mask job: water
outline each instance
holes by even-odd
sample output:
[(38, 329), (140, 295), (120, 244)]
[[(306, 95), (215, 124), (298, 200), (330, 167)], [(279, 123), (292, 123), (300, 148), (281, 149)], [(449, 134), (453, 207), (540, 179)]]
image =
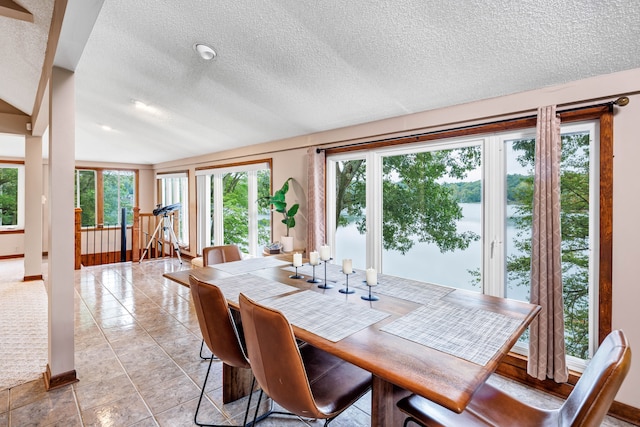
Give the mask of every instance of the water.
[[(476, 282), (471, 272), (481, 270), (482, 262), (482, 241), (478, 240), (471, 243), (467, 249), (451, 252), (441, 253), (436, 244), (418, 242), (404, 255), (398, 251), (391, 251), (383, 250), (382, 259), (382, 273), (474, 291), (481, 291), (480, 284)], [(366, 269), (366, 236), (359, 233), (354, 223), (346, 227), (339, 228), (336, 233), (336, 239), (337, 245), (335, 259), (352, 258), (354, 268)], [(481, 236), (481, 203), (460, 204), (463, 212), (463, 218), (457, 223), (459, 232), (472, 231)], [(517, 287), (508, 290), (508, 297), (528, 301), (528, 290), (524, 287)], [(512, 241), (507, 241), (507, 254), (517, 253)], [(507, 224), (507, 235), (513, 236), (516, 230), (513, 225)], [(513, 207), (508, 207), (510, 215)]]

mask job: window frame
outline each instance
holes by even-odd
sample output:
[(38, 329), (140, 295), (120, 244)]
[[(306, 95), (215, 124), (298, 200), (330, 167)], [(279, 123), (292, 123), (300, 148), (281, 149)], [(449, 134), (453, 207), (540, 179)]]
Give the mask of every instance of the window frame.
[[(599, 201), (597, 230), (598, 254), (594, 259), (598, 261), (597, 266), (598, 283), (594, 288), (594, 297), (598, 305), (591, 311), (597, 313), (596, 343), (591, 343), (595, 348), (610, 333), (612, 326), (612, 247), (613, 191), (613, 104), (608, 104), (579, 108), (557, 112), (563, 124), (592, 120), (598, 122), (599, 134), (599, 152), (597, 156), (599, 163)], [(531, 116), (492, 123), (476, 125), (454, 129), (431, 132), (418, 135), (407, 136), (326, 149), (327, 189), (335, 188), (335, 182), (331, 182), (330, 174), (331, 170), (330, 161), (336, 159), (344, 160), (353, 155), (361, 159), (355, 152), (370, 152), (375, 149), (386, 149), (394, 146), (412, 144), (419, 142), (434, 141), (480, 135), (491, 134), (535, 128), (536, 124), (536, 116)], [(335, 221), (331, 220), (330, 205), (327, 205), (327, 230), (335, 230)], [(367, 201), (367, 215), (371, 204)], [(329, 234), (326, 239), (331, 242)], [(367, 241), (367, 252), (370, 245)], [(370, 157), (366, 157), (367, 165)], [(379, 161), (373, 156), (374, 161)], [(332, 198), (327, 196), (327, 201)]]
[(0, 233), (9, 234), (23, 232), (25, 227), (25, 211), (26, 205), (25, 199), (26, 195), (25, 166), (23, 161), (0, 160), (0, 168), (17, 169), (17, 199), (16, 203), (17, 213), (17, 224), (5, 225), (0, 225)]
[[(197, 201), (196, 222), (197, 235), (196, 244), (196, 251), (198, 255), (202, 254), (202, 249), (208, 245), (206, 238), (213, 228), (214, 236), (221, 236), (222, 243), (215, 242), (215, 244), (224, 244), (223, 206), (222, 187), (222, 178), (226, 173), (241, 172), (247, 172), (254, 175), (257, 181), (257, 172), (268, 168), (270, 176), (270, 188), (272, 188), (273, 175), (271, 158), (244, 162), (224, 164), (213, 166), (197, 168), (195, 172), (196, 180), (196, 197)], [(258, 246), (258, 208), (257, 203), (248, 203), (248, 241), (249, 255), (255, 257), (262, 254)], [(248, 181), (248, 201), (257, 200), (258, 194), (258, 187), (252, 183), (252, 178)], [(214, 197), (213, 215), (217, 217), (214, 227), (211, 224), (211, 218), (208, 213), (212, 211), (209, 193), (211, 186), (218, 197)], [(273, 216), (271, 216), (271, 234), (273, 231)], [(218, 178), (212, 179), (213, 175)]]
[(181, 206), (179, 210), (180, 212), (180, 221), (178, 237), (180, 247), (189, 248), (189, 175), (187, 171), (178, 171), (176, 172), (159, 173), (156, 175), (157, 187), (157, 199), (162, 206), (164, 206), (178, 202), (173, 201), (169, 202), (166, 201), (166, 193), (163, 189), (165, 185), (164, 182), (165, 179), (185, 179), (185, 184), (180, 193), (180, 200)]
[[(139, 169), (119, 168), (101, 168), (76, 166), (74, 170), (74, 183), (77, 176), (77, 172), (81, 170), (92, 170), (96, 172), (96, 215), (95, 213), (96, 222), (95, 226), (82, 227), (84, 229), (105, 228), (104, 221), (104, 184), (103, 173), (106, 171), (119, 171), (134, 172), (134, 193), (133, 208), (138, 207), (139, 205)], [(79, 197), (76, 201), (76, 208), (79, 208)], [(127, 227), (131, 227), (131, 224), (127, 224)]]

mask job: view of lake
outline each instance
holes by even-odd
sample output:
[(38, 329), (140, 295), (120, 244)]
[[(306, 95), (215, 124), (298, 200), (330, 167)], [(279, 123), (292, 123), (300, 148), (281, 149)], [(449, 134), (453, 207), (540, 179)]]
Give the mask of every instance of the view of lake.
[[(448, 286), (475, 291), (480, 291), (479, 284), (474, 286), (474, 281), (470, 271), (480, 271), (482, 264), (482, 242), (479, 240), (471, 243), (467, 249), (451, 252), (441, 253), (436, 244), (417, 242), (411, 250), (404, 255), (397, 251), (389, 251), (383, 250), (382, 261), (382, 273)], [(354, 268), (361, 269), (367, 268), (365, 247), (366, 241), (366, 236), (360, 234), (354, 223), (346, 227), (340, 227), (336, 232), (336, 249), (335, 260), (336, 264), (345, 258), (352, 258)], [(481, 236), (481, 203), (460, 203), (463, 210), (463, 218), (458, 223), (458, 232), (472, 231)], [(508, 291), (507, 296), (515, 299), (528, 300), (528, 290), (524, 287), (517, 287)], [(507, 253), (515, 253), (513, 240), (507, 239)], [(507, 236), (514, 236), (516, 231), (512, 224), (507, 224)], [(509, 215), (513, 212), (513, 207), (508, 207)]]

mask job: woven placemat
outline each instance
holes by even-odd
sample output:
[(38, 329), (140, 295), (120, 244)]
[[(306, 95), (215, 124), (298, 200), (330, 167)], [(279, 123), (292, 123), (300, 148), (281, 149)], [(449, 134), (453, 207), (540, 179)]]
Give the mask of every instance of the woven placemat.
[(470, 308), (446, 301), (438, 300), (417, 309), (381, 328), (381, 330), (483, 366), (492, 358), (511, 336), (520, 325), (522, 320), (486, 310), (475, 308)]
[(259, 301), (287, 293), (298, 291), (298, 288), (267, 279), (249, 273), (208, 281), (208, 282), (218, 286), (227, 300), (238, 303), (240, 291), (246, 295), (246, 296), (255, 301)]
[(313, 291), (304, 291), (270, 301), (266, 305), (282, 312), (291, 324), (331, 341), (336, 342), (377, 322), (389, 316), (389, 314), (370, 308), (349, 303), (348, 301), (341, 301)]

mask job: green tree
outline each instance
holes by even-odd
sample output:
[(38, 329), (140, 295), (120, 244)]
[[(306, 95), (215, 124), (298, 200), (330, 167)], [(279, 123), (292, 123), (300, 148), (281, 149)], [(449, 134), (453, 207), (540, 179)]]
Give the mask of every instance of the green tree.
[[(396, 250), (406, 254), (417, 242), (435, 243), (442, 252), (467, 248), (470, 242), (480, 239), (477, 234), (470, 232), (458, 232), (456, 222), (462, 218), (462, 210), (457, 201), (452, 187), (443, 182), (444, 178), (461, 179), (480, 164), (481, 154), (479, 147), (468, 147), (460, 149), (428, 152), (386, 157), (383, 164), (383, 246), (385, 250)], [(337, 184), (336, 199), (336, 223), (341, 227), (354, 220), (362, 234), (367, 229), (364, 215), (365, 201), (365, 164), (363, 160), (346, 161), (337, 166), (336, 177)]]
[[(589, 134), (568, 134), (562, 136), (561, 169), (561, 223), (563, 292), (566, 336), (565, 340), (567, 353), (580, 358), (588, 358), (589, 306), (589, 142)], [(516, 205), (514, 222), (518, 232), (515, 245), (520, 253), (509, 257), (507, 261), (508, 286), (530, 286), (531, 250), (531, 231), (533, 202), (533, 174), (525, 177), (520, 176), (518, 184), (512, 189), (512, 196)], [(520, 153), (516, 161), (533, 171), (535, 140), (521, 140), (514, 142), (514, 150)]]
[(18, 194), (18, 169), (15, 167), (0, 167), (0, 211), (1, 215), (0, 220), (0, 225), (17, 225), (18, 221), (18, 212), (17, 208)]
[(76, 206), (80, 207), (82, 211), (81, 216), (81, 225), (85, 227), (89, 226), (92, 227), (96, 225), (96, 171), (92, 170), (76, 170), (77, 178), (75, 181), (75, 185), (80, 187), (75, 189), (75, 198), (79, 197), (79, 203), (76, 199)]
[[(249, 231), (249, 222), (248, 177), (247, 172), (231, 172), (223, 175), (223, 212), (224, 234), (224, 244), (236, 244), (245, 252), (249, 251), (248, 235)], [(270, 209), (258, 205), (258, 245), (267, 245), (271, 239), (270, 220)], [(258, 190), (258, 199), (270, 195), (270, 170), (259, 170), (257, 174)], [(213, 241), (214, 228), (212, 227), (211, 241)], [(211, 186), (211, 196), (213, 202), (213, 186)]]

